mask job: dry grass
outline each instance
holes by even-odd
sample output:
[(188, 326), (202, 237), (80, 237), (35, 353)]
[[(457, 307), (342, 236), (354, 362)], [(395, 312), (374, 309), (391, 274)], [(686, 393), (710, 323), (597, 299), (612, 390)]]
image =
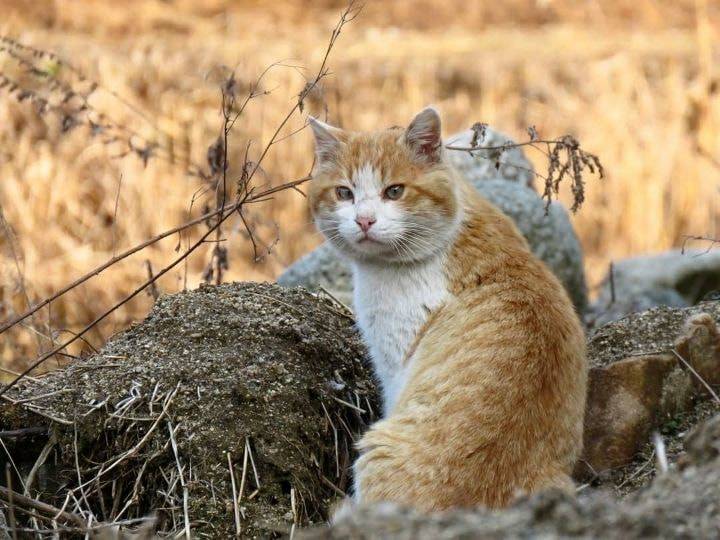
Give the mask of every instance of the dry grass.
[[(720, 93), (718, 77), (720, 7), (712, 1), (516, 0), (506, 3), (408, 0), (388, 3), (370, 0), (363, 15), (344, 33), (330, 63), (335, 75), (326, 81), (323, 93), (308, 100), (312, 114), (319, 114), (340, 125), (366, 129), (403, 123), (428, 102), (441, 107), (447, 134), (482, 120), (520, 139), (530, 124), (548, 138), (570, 132), (605, 163), (607, 180), (587, 185), (587, 203), (573, 219), (585, 249), (591, 285), (599, 280), (611, 259), (680, 245), (685, 234), (717, 237), (720, 220)], [(1, 318), (26, 308), (25, 290), (36, 301), (120, 251), (188, 219), (189, 203), (202, 182), (183, 173), (189, 161), (203, 163), (208, 145), (218, 136), (222, 123), (217, 85), (223, 65), (235, 67), (240, 85), (247, 88), (267, 65), (279, 60), (316, 69), (341, 2), (275, 2), (214, 0), (210, 2), (135, 0), (131, 2), (0, 0), (0, 31), (29, 44), (56, 51), (153, 118), (154, 128), (104, 90), (94, 97), (94, 105), (169, 149), (174, 162), (113, 159), (114, 152), (77, 129), (65, 135), (48, 117), (39, 118), (27, 103), (17, 103), (0, 94), (0, 205), (17, 238), (12, 247), (0, 230)], [(265, 240), (272, 240), (279, 224), (279, 241), (270, 256), (253, 263), (252, 248), (240, 229), (226, 232), (231, 257), (226, 279), (272, 279), (290, 262), (320, 242), (300, 196), (290, 191), (255, 209)], [(32, 325), (45, 334), (48, 318), (55, 330), (79, 328), (147, 276), (146, 258), (158, 269), (173, 257), (177, 236), (116, 266), (41, 312)], [(303, 70), (280, 66), (270, 72), (263, 86), (272, 93), (253, 101), (237, 130), (233, 152), (237, 157), (251, 138), (256, 155), (304, 85)], [(275, 146), (263, 165), (265, 182), (276, 183), (304, 175), (311, 164), (310, 134), (302, 132)], [(50, 341), (22, 328), (0, 342), (0, 363), (18, 366)], [(147, 312), (152, 297), (133, 302), (88, 338), (95, 345)], [(187, 287), (198, 284), (213, 245), (187, 265)], [(186, 274), (182, 269), (159, 283), (162, 292), (183, 288)], [(0, 52), (0, 70), (13, 73), (13, 60)], [(194, 203), (194, 215), (206, 204), (214, 205), (212, 193)], [(298, 116), (287, 132), (303, 126)]]

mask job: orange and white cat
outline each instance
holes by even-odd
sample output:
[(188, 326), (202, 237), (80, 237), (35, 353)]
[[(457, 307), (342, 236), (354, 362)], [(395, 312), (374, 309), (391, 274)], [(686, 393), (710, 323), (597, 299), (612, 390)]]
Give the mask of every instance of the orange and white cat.
[(551, 272), (533, 254), (512, 221), (487, 201), (443, 159), (440, 117), (433, 108), (419, 112), (407, 129), (394, 128), (372, 133), (344, 131), (310, 118), (316, 142), (316, 162), (308, 196), (316, 224), (336, 249), (351, 262), (354, 278), (354, 305), (360, 330), (369, 350), (384, 398), (384, 418), (372, 426), (359, 443), (360, 457), (354, 465), (355, 502), (393, 502), (426, 510), (476, 506), (499, 507), (509, 504), (516, 495), (553, 487), (572, 489), (571, 471), (581, 449), (587, 374), (584, 333), (567, 293)]

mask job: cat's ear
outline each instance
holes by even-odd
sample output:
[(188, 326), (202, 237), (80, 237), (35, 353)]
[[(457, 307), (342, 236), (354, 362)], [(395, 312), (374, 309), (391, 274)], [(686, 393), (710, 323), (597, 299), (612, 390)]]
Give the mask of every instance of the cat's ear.
[(417, 114), (408, 127), (405, 134), (405, 140), (407, 144), (416, 158), (423, 162), (432, 164), (440, 161), (442, 153), (441, 128), (441, 121), (438, 111), (432, 107), (427, 107)]
[(333, 158), (336, 154), (341, 145), (341, 138), (342, 130), (336, 128), (318, 120), (309, 115), (308, 120), (314, 135), (315, 141), (315, 153), (319, 162), (325, 161)]

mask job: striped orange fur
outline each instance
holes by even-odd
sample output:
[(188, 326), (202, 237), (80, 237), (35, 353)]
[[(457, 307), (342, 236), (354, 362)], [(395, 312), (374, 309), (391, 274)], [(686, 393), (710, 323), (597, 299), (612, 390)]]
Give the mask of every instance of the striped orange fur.
[[(509, 504), (517, 495), (552, 487), (572, 490), (570, 473), (581, 449), (587, 374), (584, 333), (570, 300), (555, 276), (533, 254), (512, 221), (487, 201), (445, 162), (440, 142), (440, 118), (433, 109), (425, 109), (406, 130), (395, 128), (375, 133), (350, 133), (313, 121), (318, 158), (309, 193), (310, 206), (320, 229), (354, 267), (356, 314), (383, 389), (386, 416), (370, 428), (358, 445), (361, 455), (354, 466), (356, 502), (390, 501), (428, 511), (480, 505), (495, 508)], [(388, 185), (404, 187), (388, 193)], [(338, 185), (351, 191), (337, 191)]]

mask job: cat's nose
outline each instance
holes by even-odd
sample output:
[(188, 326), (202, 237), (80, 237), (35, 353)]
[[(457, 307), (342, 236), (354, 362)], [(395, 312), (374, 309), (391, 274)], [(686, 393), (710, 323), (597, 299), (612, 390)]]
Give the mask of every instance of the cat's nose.
[(371, 227), (376, 221), (376, 219), (368, 217), (361, 217), (357, 216), (355, 220), (356, 222), (364, 233), (367, 233)]

